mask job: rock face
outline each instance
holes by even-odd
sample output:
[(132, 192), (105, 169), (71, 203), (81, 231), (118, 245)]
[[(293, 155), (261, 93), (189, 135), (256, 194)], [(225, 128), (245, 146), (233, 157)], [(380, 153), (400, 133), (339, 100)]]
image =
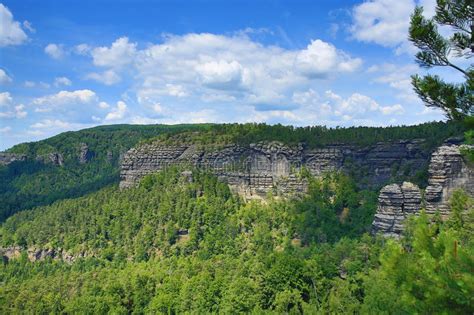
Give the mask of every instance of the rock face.
[(210, 151), (195, 145), (164, 145), (158, 142), (144, 145), (131, 149), (124, 155), (121, 165), (121, 180), (120, 187), (125, 188), (135, 186), (140, 178), (150, 173), (162, 170), (171, 165), (186, 164), (209, 170), (228, 183), (232, 190), (247, 198), (259, 198), (264, 196), (270, 191), (279, 194), (286, 194), (302, 192), (306, 190), (306, 182), (298, 177), (299, 171), (303, 166), (316, 176), (328, 171), (341, 169), (350, 172), (354, 171), (366, 178), (366, 183), (360, 183), (361, 186), (379, 187), (388, 182), (393, 175), (399, 175), (403, 172), (412, 175), (419, 169), (425, 167), (428, 162), (428, 154), (421, 149), (422, 139), (414, 141), (401, 141), (388, 144), (378, 144), (366, 147), (359, 147), (340, 145), (333, 145), (323, 148), (307, 149), (302, 145), (288, 146), (278, 142), (264, 142), (243, 146), (231, 144), (214, 151)]
[(421, 205), (421, 193), (419, 188), (415, 185), (405, 181), (402, 186), (395, 184), (388, 185), (382, 188), (379, 195), (377, 212), (374, 219), (373, 226), (374, 231), (377, 232), (381, 231), (386, 235), (399, 235), (403, 229), (403, 225), (402, 224), (407, 215), (417, 212)]
[(78, 156), (79, 163), (83, 164), (88, 162), (92, 157), (92, 153), (90, 152), (87, 144), (86, 143), (82, 143), (80, 144), (79, 153), (79, 158)]
[(7, 165), (13, 162), (18, 161), (24, 161), (27, 159), (26, 155), (21, 154), (17, 154), (11, 153), (0, 152), (0, 165)]
[(464, 160), (461, 151), (463, 147), (467, 148), (467, 146), (445, 145), (440, 147), (433, 153), (429, 167), (429, 184), (426, 190), (425, 196), (426, 200), (426, 209), (427, 213), (435, 213), (438, 209), (443, 217), (449, 214), (449, 199), (453, 191), (459, 188), (463, 188), (469, 195), (474, 196), (474, 169), (470, 167)]
[(50, 258), (51, 259), (62, 260), (66, 262), (71, 263), (77, 259), (82, 258), (93, 255), (82, 252), (81, 254), (73, 255), (61, 249), (44, 249), (32, 247), (26, 249), (19, 246), (12, 246), (14, 247), (0, 248), (0, 255), (4, 263), (10, 262), (8, 261), (19, 258), (24, 251), (31, 262), (40, 261)]
[(64, 159), (62, 155), (62, 154), (55, 152), (44, 155), (41, 155), (36, 157), (36, 160), (45, 163), (50, 163), (54, 165), (63, 166), (64, 164)]
[(432, 155), (429, 167), (429, 184), (425, 192), (424, 200), (422, 200), (419, 187), (411, 183), (404, 182), (402, 186), (395, 184), (387, 185), (380, 191), (378, 208), (372, 226), (374, 232), (379, 232), (389, 236), (397, 236), (403, 231), (403, 220), (410, 214), (417, 214), (423, 206), (428, 214), (434, 214), (438, 209), (443, 217), (449, 216), (449, 200), (454, 190), (461, 188), (467, 192), (470, 196), (474, 196), (474, 170), (465, 162), (461, 153), (463, 145), (451, 145), (449, 143), (438, 148)]

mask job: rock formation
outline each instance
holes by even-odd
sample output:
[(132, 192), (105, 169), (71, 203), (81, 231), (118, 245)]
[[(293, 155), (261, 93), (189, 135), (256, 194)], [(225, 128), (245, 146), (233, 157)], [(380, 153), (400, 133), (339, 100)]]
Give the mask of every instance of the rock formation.
[[(366, 180), (358, 184), (362, 186), (379, 187), (386, 183), (394, 176), (406, 173), (411, 176), (419, 169), (427, 166), (429, 154), (420, 148), (424, 140), (400, 141), (386, 144), (382, 143), (366, 147), (361, 147), (341, 145), (332, 145), (322, 148), (309, 149), (300, 144), (296, 146), (288, 146), (278, 142), (261, 142), (245, 146), (233, 144), (229, 144), (217, 150), (210, 150), (194, 145), (168, 145), (158, 142), (143, 145), (129, 150), (124, 156), (121, 163), (121, 180), (120, 187), (125, 188), (134, 186), (144, 175), (161, 170), (171, 165), (185, 164), (207, 169), (229, 184), (234, 191), (247, 198), (261, 197), (272, 191), (278, 194), (298, 193), (304, 191), (306, 186), (305, 181), (299, 178), (298, 173), (302, 166), (308, 169), (312, 174), (317, 176), (332, 170), (344, 170), (348, 172), (355, 172)], [(397, 168), (392, 167), (396, 164)]]
[(48, 249), (32, 247), (27, 248), (23, 248), (19, 246), (11, 246), (13, 247), (0, 248), (0, 255), (4, 263), (5, 263), (11, 260), (19, 258), (23, 252), (26, 253), (28, 260), (32, 262), (44, 260), (48, 258), (58, 260), (62, 260), (66, 262), (71, 263), (77, 259), (86, 257), (91, 256), (95, 256), (92, 254), (88, 254), (84, 252), (75, 255), (71, 254), (66, 251), (62, 249)]
[(13, 162), (18, 161), (25, 161), (27, 158), (27, 156), (23, 154), (19, 154), (11, 153), (0, 152), (0, 165), (7, 165)]
[(80, 144), (79, 153), (79, 158), (78, 156), (79, 163), (83, 164), (88, 162), (91, 158), (92, 157), (92, 153), (90, 152), (87, 144), (86, 143), (82, 143)]
[(432, 214), (439, 210), (442, 216), (449, 215), (449, 199), (453, 191), (459, 188), (463, 188), (466, 192), (472, 196), (474, 195), (474, 169), (465, 162), (461, 153), (462, 148), (468, 146), (445, 145), (440, 147), (433, 153), (429, 167), (429, 179), (425, 194), (426, 204), (426, 212)]
[(63, 166), (64, 164), (64, 159), (62, 155), (62, 154), (55, 152), (47, 154), (43, 155), (40, 155), (36, 157), (36, 160), (45, 163), (50, 163), (54, 165)]
[(401, 186), (397, 184), (388, 185), (382, 188), (379, 195), (377, 212), (374, 219), (373, 226), (374, 231), (377, 232), (381, 231), (386, 235), (390, 235), (392, 236), (399, 235), (403, 229), (403, 222), (407, 215), (417, 212), (421, 205), (421, 193), (419, 188), (415, 185), (405, 181)]
[(425, 192), (424, 200), (422, 200), (419, 187), (411, 183), (405, 182), (401, 187), (397, 184), (388, 185), (382, 188), (379, 197), (379, 203), (372, 226), (374, 232), (380, 232), (386, 235), (393, 236), (399, 235), (403, 229), (403, 220), (410, 214), (416, 214), (424, 207), (428, 214), (433, 214), (439, 210), (443, 218), (449, 215), (449, 200), (453, 191), (460, 188), (466, 191), (470, 196), (474, 196), (474, 169), (467, 164), (461, 153), (463, 146), (455, 145), (450, 145), (449, 143), (438, 148), (432, 155), (429, 167), (429, 173), (428, 186)]

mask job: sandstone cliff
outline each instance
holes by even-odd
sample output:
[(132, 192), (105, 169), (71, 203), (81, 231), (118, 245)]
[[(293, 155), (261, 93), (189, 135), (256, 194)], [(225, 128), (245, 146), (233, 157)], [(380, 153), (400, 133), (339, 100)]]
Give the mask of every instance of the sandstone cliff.
[(395, 176), (413, 176), (415, 172), (427, 166), (429, 154), (422, 149), (423, 139), (412, 141), (400, 141), (392, 143), (380, 143), (367, 147), (360, 147), (334, 144), (323, 148), (309, 149), (302, 145), (294, 146), (288, 146), (278, 142), (265, 142), (253, 144), (246, 146), (231, 144), (224, 146), (217, 150), (210, 150), (194, 145), (168, 145), (158, 142), (143, 145), (128, 151), (123, 158), (121, 165), (121, 180), (120, 187), (125, 188), (134, 186), (144, 175), (161, 170), (171, 165), (186, 164), (209, 170), (228, 183), (232, 189), (247, 198), (261, 197), (270, 191), (280, 194), (285, 194), (304, 191), (306, 183), (299, 178), (298, 174), (302, 167), (306, 168), (314, 175), (320, 175), (325, 172), (333, 170), (342, 170), (353, 173), (364, 180), (359, 182), (359, 186), (379, 187), (386, 183)]
[(18, 161), (25, 161), (27, 157), (23, 154), (19, 154), (11, 153), (0, 152), (0, 165), (7, 165), (13, 162)]
[(382, 233), (385, 235), (398, 235), (402, 232), (404, 219), (410, 214), (418, 213), (424, 207), (428, 214), (433, 214), (439, 210), (443, 218), (449, 215), (449, 200), (454, 190), (461, 188), (467, 192), (469, 196), (474, 196), (474, 170), (464, 159), (461, 153), (462, 145), (451, 145), (447, 144), (439, 147), (432, 155), (429, 166), (429, 184), (425, 191), (424, 198), (421, 198), (420, 189), (414, 184), (405, 182), (402, 186), (397, 184), (393, 184), (383, 187), (379, 196), (379, 203), (373, 223), (373, 231)]

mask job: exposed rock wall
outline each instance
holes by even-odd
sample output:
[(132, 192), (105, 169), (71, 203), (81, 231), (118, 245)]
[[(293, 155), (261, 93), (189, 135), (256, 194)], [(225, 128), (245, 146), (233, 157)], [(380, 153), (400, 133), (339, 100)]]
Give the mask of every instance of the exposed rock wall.
[(379, 187), (386, 183), (395, 175), (407, 174), (412, 175), (418, 170), (426, 166), (428, 162), (428, 154), (421, 149), (422, 139), (413, 141), (403, 141), (387, 144), (380, 143), (369, 147), (359, 147), (340, 145), (334, 145), (316, 149), (307, 149), (300, 145), (290, 147), (278, 142), (265, 142), (243, 146), (231, 144), (214, 151), (210, 151), (194, 145), (165, 145), (158, 143), (146, 144), (130, 150), (124, 155), (121, 165), (121, 188), (133, 187), (144, 175), (161, 170), (170, 165), (187, 164), (206, 169), (214, 173), (229, 184), (232, 189), (247, 198), (260, 197), (271, 191), (281, 194), (297, 193), (306, 190), (306, 182), (298, 177), (298, 172), (303, 165), (314, 175), (320, 175), (325, 172), (333, 170), (344, 170), (348, 172), (356, 172), (367, 180), (358, 184), (362, 186)]
[(25, 161), (27, 158), (27, 156), (23, 154), (18, 154), (10, 153), (0, 152), (0, 165), (7, 165), (15, 161)]
[(449, 215), (449, 199), (453, 191), (459, 188), (463, 188), (466, 192), (472, 196), (474, 195), (474, 169), (465, 162), (461, 153), (461, 149), (468, 146), (448, 145), (440, 147), (433, 153), (429, 167), (429, 184), (425, 191), (426, 207), (427, 213), (435, 213), (438, 208), (442, 216)]
[(64, 164), (64, 159), (62, 154), (55, 152), (47, 154), (43, 155), (40, 155), (36, 157), (36, 160), (45, 163), (50, 163), (54, 165), (63, 166)]
[(11, 246), (13, 247), (0, 248), (0, 256), (5, 264), (6, 263), (13, 259), (17, 259), (23, 254), (21, 253), (26, 253), (28, 260), (32, 262), (44, 260), (48, 258), (58, 260), (62, 260), (66, 262), (71, 263), (80, 258), (94, 256), (93, 254), (82, 252), (78, 254), (73, 255), (64, 250), (60, 249), (48, 249), (32, 247), (27, 248), (23, 248), (19, 246)]
[(401, 186), (397, 184), (388, 185), (382, 188), (379, 195), (377, 212), (374, 219), (373, 228), (375, 232), (381, 232), (387, 235), (395, 236), (400, 234), (403, 229), (403, 222), (407, 215), (418, 211), (421, 205), (421, 193), (419, 188), (415, 185), (405, 181)]
[(92, 157), (92, 153), (89, 149), (88, 145), (85, 143), (81, 143), (79, 149), (79, 154), (78, 159), (79, 163), (83, 164), (88, 162)]
[(425, 191), (424, 198), (422, 201), (419, 187), (411, 183), (404, 182), (402, 186), (395, 184), (387, 185), (380, 191), (378, 208), (373, 223), (373, 231), (382, 233), (385, 235), (399, 235), (403, 229), (403, 220), (410, 214), (415, 214), (425, 207), (427, 214), (434, 214), (438, 209), (443, 217), (449, 216), (449, 200), (454, 190), (461, 188), (467, 192), (469, 196), (474, 196), (474, 170), (464, 159), (461, 153), (462, 145), (451, 145), (447, 144), (439, 147), (432, 155), (429, 166), (429, 184)]

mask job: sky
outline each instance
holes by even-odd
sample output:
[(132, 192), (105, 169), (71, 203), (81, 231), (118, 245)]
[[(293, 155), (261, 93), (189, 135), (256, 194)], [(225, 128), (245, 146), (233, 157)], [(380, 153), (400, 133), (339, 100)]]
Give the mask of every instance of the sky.
[[(434, 0), (300, 1), (129, 1), (122, 0), (52, 1), (1, 1), (0, 8), (0, 151), (22, 142), (40, 140), (67, 130), (76, 130), (103, 124), (151, 124), (252, 122), (281, 123), (286, 125), (367, 126), (405, 125), (445, 119), (441, 112), (426, 108), (413, 92), (409, 75), (427, 72), (416, 65), (414, 56), (416, 50), (407, 39), (409, 17), (416, 5), (423, 6), (428, 17), (434, 14)], [(456, 74), (447, 69), (442, 73), (448, 78), (457, 80)]]

